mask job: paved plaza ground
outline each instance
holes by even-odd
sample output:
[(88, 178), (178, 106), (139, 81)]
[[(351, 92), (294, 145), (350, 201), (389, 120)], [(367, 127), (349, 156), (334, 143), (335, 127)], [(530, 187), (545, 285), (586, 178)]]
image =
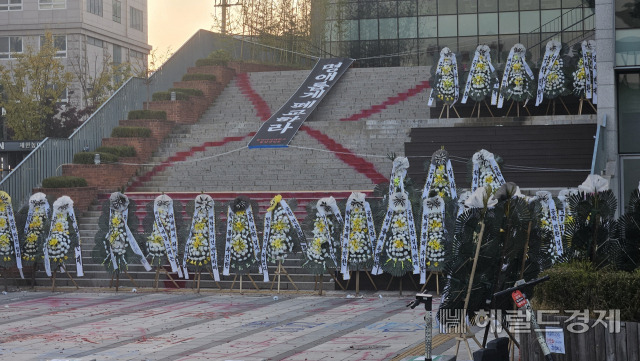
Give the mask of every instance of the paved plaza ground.
[[(413, 299), (413, 292), (401, 296), (392, 292), (367, 293), (361, 298), (342, 292), (330, 292), (326, 295), (258, 293), (230, 294), (207, 292), (133, 292), (127, 291), (103, 293), (80, 291), (71, 292), (19, 291), (0, 295), (0, 359), (5, 360), (239, 360), (247, 361), (264, 360), (395, 360), (424, 341), (424, 309), (412, 310), (404, 306)], [(453, 340), (449, 340), (441, 349), (449, 349)]]

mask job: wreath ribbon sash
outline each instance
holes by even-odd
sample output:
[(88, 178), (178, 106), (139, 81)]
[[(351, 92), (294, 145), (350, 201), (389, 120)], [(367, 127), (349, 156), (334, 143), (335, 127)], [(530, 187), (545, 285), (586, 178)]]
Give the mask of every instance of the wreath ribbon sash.
[(167, 214), (169, 230), (170, 234), (167, 234), (166, 230), (161, 220), (158, 207), (154, 204), (154, 213), (156, 225), (164, 242), (165, 249), (172, 271), (178, 273), (178, 277), (182, 278), (183, 276), (181, 268), (177, 264), (177, 239), (175, 222), (172, 201), (167, 208)]
[[(480, 51), (476, 50), (470, 69), (465, 86), (461, 103), (466, 104), (469, 94), (472, 83), (472, 79), (475, 72), (477, 66), (480, 61), (479, 57), (482, 55)], [(490, 53), (486, 52), (483, 56), (485, 56), (489, 67), (492, 74), (495, 70), (491, 62)]]
[[(504, 184), (506, 182), (497, 163), (493, 157), (484, 160), (488, 162), (497, 180), (500, 185)], [(476, 190), (479, 186), (480, 170), (480, 165), (481, 161), (475, 162), (474, 160), (473, 164), (472, 181), (472, 192)]]
[[(454, 174), (451, 162), (450, 160), (447, 160), (446, 165), (446, 171), (449, 183), (449, 189), (452, 200), (453, 199), (457, 198), (457, 193)], [(433, 180), (435, 176), (436, 166), (435, 164), (431, 164), (430, 166), (425, 185), (423, 189), (422, 200), (429, 198), (428, 194), (433, 183)]]
[(233, 219), (235, 215), (229, 205), (227, 215), (226, 241), (225, 246), (225, 251), (223, 263), (223, 275), (227, 277), (230, 273), (231, 249), (232, 233), (232, 229)]
[(254, 218), (251, 206), (246, 208), (247, 221), (249, 226), (250, 234), (254, 250), (254, 257), (256, 261), (258, 261), (259, 268), (259, 272), (263, 274), (263, 267), (260, 261), (260, 247)]
[(73, 207), (70, 207), (69, 211), (69, 215), (71, 219), (71, 225), (78, 238), (78, 245), (74, 248), (76, 267), (76, 273), (77, 277), (84, 277), (82, 257), (81, 243), (80, 234), (78, 226), (77, 221)]
[(263, 238), (263, 244), (261, 258), (261, 263), (263, 278), (263, 282), (269, 282), (269, 277), (267, 265), (267, 261), (268, 245), (270, 240), (271, 228), (272, 211), (268, 211), (265, 215), (264, 221)]
[(552, 40), (547, 43), (545, 53), (542, 62), (538, 78), (538, 86), (535, 105), (538, 106), (543, 101), (544, 95), (544, 91), (546, 84), (547, 77), (551, 71), (556, 60), (558, 59), (561, 48), (560, 43)]
[[(500, 86), (501, 88), (505, 88), (508, 84), (508, 79), (511, 72), (514, 61), (514, 57), (516, 54), (516, 50), (521, 51), (518, 43), (511, 48), (506, 64), (505, 69), (502, 80)], [(528, 77), (532, 80), (534, 79), (534, 75), (532, 71), (529, 67), (525, 60), (524, 53), (523, 50), (522, 59), (522, 63), (526, 73)], [(504, 101), (504, 96), (501, 92), (498, 97), (497, 104), (497, 108), (502, 108)]]
[[(436, 75), (442, 74), (442, 67), (446, 59), (449, 58), (451, 62), (453, 78), (454, 78), (454, 99), (450, 106), (453, 106), (459, 98), (459, 85), (457, 63), (455, 54), (451, 53), (445, 53), (440, 55), (436, 70)], [(434, 100), (435, 102), (434, 93), (434, 89), (431, 89), (430, 95), (428, 101), (428, 107), (434, 106)]]
[(24, 276), (22, 268), (22, 258), (19, 239), (14, 215), (12, 206), (10, 202), (7, 202), (6, 208), (10, 231), (11, 231), (11, 235), (13, 239), (14, 248), (14, 252), (16, 260), (16, 265), (19, 271), (21, 278), (24, 279)]

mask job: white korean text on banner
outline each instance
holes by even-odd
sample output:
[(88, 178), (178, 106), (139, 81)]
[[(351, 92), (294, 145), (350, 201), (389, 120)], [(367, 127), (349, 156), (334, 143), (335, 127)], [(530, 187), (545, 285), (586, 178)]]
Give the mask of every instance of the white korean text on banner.
[(264, 148), (287, 147), (303, 123), (350, 66), (354, 60), (349, 58), (333, 58), (329, 59), (320, 59), (313, 68), (304, 82), (287, 102), (264, 123), (248, 144), (248, 148)]

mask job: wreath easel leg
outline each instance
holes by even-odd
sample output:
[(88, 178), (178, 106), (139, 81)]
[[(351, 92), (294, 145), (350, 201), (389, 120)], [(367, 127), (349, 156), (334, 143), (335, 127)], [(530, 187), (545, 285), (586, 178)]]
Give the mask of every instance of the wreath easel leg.
[(491, 110), (491, 109), (487, 103), (485, 99), (484, 103), (487, 109), (491, 115), (491, 117), (494, 117), (494, 115)]
[(179, 289), (180, 288), (179, 286), (170, 274), (166, 269), (162, 268), (162, 269), (166, 275), (171, 281), (174, 285), (175, 287)]
[(138, 286), (132, 277), (127, 271), (126, 269), (123, 269), (124, 273), (127, 275), (134, 287), (138, 287)]
[[(55, 292), (55, 283), (56, 279), (57, 269), (58, 268), (54, 267), (52, 278), (52, 292)], [(5, 276), (6, 278), (6, 275)]]
[(250, 280), (257, 291), (258, 289), (259, 291), (259, 288), (249, 273), (247, 275)]
[(346, 289), (341, 283), (335, 275), (334, 273), (328, 272), (331, 277), (333, 278), (335, 283), (336, 283), (344, 292)]
[(66, 268), (63, 263), (62, 268), (63, 270), (70, 279), (72, 283), (73, 283), (77, 290), (79, 287), (75, 280), (74, 279), (71, 275), (66, 269)]
[(209, 269), (207, 269), (209, 274), (216, 284), (218, 286), (219, 290), (222, 290), (222, 288), (218, 281), (215, 281), (215, 276), (214, 276), (212, 271)]
[(365, 272), (371, 283), (375, 291), (379, 291), (378, 290), (377, 286), (372, 277), (369, 271), (365, 271)]
[(160, 267), (156, 267), (156, 270), (154, 282), (154, 287), (156, 291), (158, 290), (159, 278)]

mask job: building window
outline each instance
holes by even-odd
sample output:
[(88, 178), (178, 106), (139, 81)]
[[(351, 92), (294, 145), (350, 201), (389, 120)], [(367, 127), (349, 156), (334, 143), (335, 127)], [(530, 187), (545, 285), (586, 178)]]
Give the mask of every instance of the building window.
[(113, 2), (113, 15), (112, 17), (114, 22), (121, 23), (122, 19), (122, 10), (121, 1), (115, 0)]
[(103, 14), (103, 1), (101, 0), (87, 0), (87, 11), (91, 13), (100, 16), (104, 15)]
[(118, 45), (114, 44), (113, 47), (113, 63), (116, 64), (121, 64), (122, 62), (122, 47)]
[(22, 0), (0, 0), (0, 11), (18, 11), (22, 10)]
[[(54, 35), (52, 36), (53, 40), (53, 44), (56, 49), (56, 53), (55, 57), (64, 58), (67, 56), (67, 42), (66, 35)], [(46, 36), (40, 36), (40, 45), (41, 49), (46, 40)]]
[(62, 9), (66, 9), (66, 0), (39, 0), (39, 10), (45, 10)]
[(141, 10), (131, 7), (130, 8), (130, 27), (137, 30), (142, 31), (143, 31), (143, 13)]
[(129, 50), (130, 58), (135, 59), (140, 59), (144, 60), (144, 53), (133, 50)]
[[(68, 103), (68, 88), (66, 88), (62, 90), (62, 91), (59, 98), (57, 100), (58, 103)], [(56, 86), (51, 84), (48, 84), (44, 87), (47, 89), (53, 89), (54, 91), (58, 89), (57, 88)]]
[(87, 39), (87, 43), (90, 45), (96, 46), (102, 48), (104, 47), (104, 43), (102, 40), (92, 37), (88, 36)]
[(23, 48), (22, 37), (16, 36), (5, 36), (0, 38), (0, 59), (6, 59), (15, 58), (15, 54), (23, 52)]

